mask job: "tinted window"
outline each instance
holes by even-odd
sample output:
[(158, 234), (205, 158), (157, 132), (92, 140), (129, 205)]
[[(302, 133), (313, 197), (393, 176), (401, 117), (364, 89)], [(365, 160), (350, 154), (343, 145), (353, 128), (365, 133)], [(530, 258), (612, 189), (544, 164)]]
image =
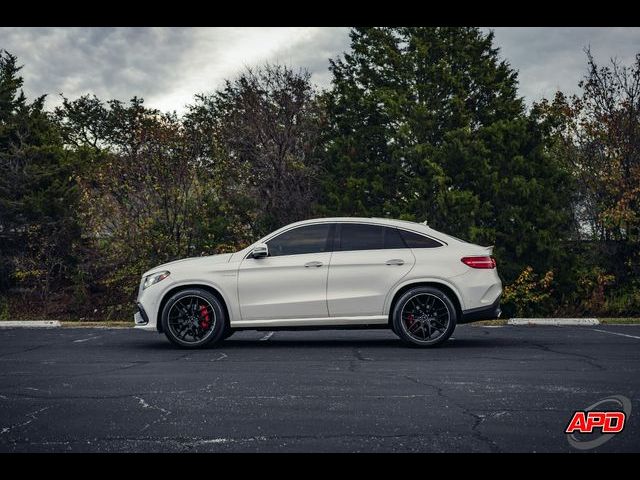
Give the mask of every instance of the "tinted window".
[(430, 238), (411, 232), (401, 230), (402, 237), (409, 248), (433, 248), (442, 246), (442, 244)]
[(390, 228), (376, 225), (356, 224), (341, 224), (340, 244), (337, 249), (343, 251), (384, 249), (401, 248), (406, 248), (398, 232), (395, 228)]
[(328, 251), (328, 235), (330, 228), (330, 224), (321, 224), (301, 227), (290, 230), (279, 235), (275, 238), (267, 242), (270, 256), (277, 256), (324, 252)]
[(385, 249), (407, 248), (401, 237), (399, 231), (395, 228), (389, 228), (385, 227)]

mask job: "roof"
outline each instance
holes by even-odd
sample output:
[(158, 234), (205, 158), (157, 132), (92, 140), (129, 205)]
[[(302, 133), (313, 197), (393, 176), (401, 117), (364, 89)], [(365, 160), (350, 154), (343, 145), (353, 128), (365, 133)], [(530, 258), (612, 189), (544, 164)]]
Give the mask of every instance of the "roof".
[(448, 243), (452, 242), (460, 244), (461, 240), (430, 228), (424, 223), (420, 223), (403, 220), (386, 218), (372, 217), (319, 217), (296, 222), (285, 226), (269, 234), (265, 238), (274, 236), (276, 234), (295, 226), (317, 223), (335, 223), (350, 222), (365, 223), (392, 226), (423, 233), (440, 239)]

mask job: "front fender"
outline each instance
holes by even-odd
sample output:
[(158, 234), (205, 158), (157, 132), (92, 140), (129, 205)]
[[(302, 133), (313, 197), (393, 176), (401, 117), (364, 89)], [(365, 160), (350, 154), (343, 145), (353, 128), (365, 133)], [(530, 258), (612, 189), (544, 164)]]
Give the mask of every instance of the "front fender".
[(165, 286), (162, 291), (155, 294), (156, 301), (150, 302), (150, 305), (145, 305), (150, 318), (154, 318), (158, 327), (160, 324), (161, 307), (166, 299), (175, 292), (184, 288), (206, 288), (211, 289), (217, 292), (225, 303), (229, 317), (229, 322), (239, 319), (239, 314), (236, 283), (237, 281), (237, 275), (222, 274), (220, 279), (213, 280), (209, 279), (204, 280), (200, 278), (185, 278), (177, 280)]

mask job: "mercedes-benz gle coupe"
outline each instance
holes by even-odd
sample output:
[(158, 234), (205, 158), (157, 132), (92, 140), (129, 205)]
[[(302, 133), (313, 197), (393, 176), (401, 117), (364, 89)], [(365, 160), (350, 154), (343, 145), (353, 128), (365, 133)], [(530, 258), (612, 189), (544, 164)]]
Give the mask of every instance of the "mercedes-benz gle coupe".
[(423, 224), (398, 220), (367, 218), (321, 218), (294, 223), (276, 230), (239, 252), (178, 260), (158, 266), (144, 273), (140, 284), (134, 321), (136, 328), (164, 333), (171, 342), (182, 347), (193, 348), (221, 341), (236, 331), (247, 329), (262, 330), (344, 328), (391, 328), (406, 344), (425, 347), (442, 344), (451, 336), (456, 324), (499, 317), (499, 303), (502, 289), (491, 247), (478, 246), (434, 230)]

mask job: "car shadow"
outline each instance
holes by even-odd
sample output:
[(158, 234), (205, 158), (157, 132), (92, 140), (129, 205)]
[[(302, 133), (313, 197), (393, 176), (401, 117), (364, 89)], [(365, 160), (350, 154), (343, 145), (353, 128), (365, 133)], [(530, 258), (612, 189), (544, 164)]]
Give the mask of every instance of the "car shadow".
[(168, 340), (143, 343), (142, 348), (159, 351), (215, 351), (249, 349), (271, 350), (278, 349), (309, 349), (342, 348), (348, 349), (359, 348), (368, 348), (385, 349), (394, 348), (406, 350), (426, 351), (445, 350), (458, 350), (482, 348), (486, 349), (519, 346), (526, 344), (526, 342), (515, 339), (487, 338), (458, 338), (450, 339), (442, 345), (432, 348), (415, 347), (405, 344), (398, 338), (388, 338), (383, 339), (307, 339), (302, 340), (290, 339), (271, 339), (267, 341), (256, 339), (228, 339), (213, 345), (208, 345), (200, 349), (191, 350), (182, 348), (172, 344)]

